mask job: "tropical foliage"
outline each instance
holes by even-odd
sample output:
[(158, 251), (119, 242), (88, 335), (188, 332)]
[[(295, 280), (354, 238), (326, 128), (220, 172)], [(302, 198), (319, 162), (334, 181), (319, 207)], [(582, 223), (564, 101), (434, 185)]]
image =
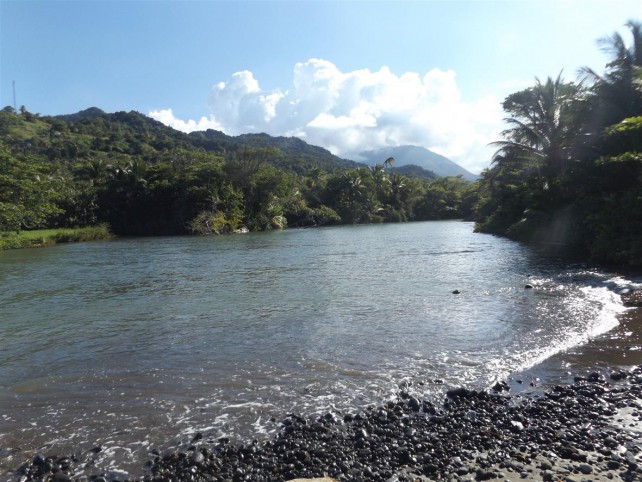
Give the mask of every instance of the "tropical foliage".
[(342, 159), (298, 139), (255, 134), (231, 137), (214, 130), (184, 134), (135, 112), (107, 114), (95, 107), (69, 116), (42, 117), (22, 107), (17, 113), (9, 106), (0, 111), (0, 233), (16, 233), (23, 230), (108, 225), (116, 235), (227, 234), (239, 230), (264, 230), (345, 223), (369, 223), (456, 218), (474, 218), (480, 231), (504, 235), (557, 250), (571, 250), (587, 259), (642, 267), (642, 28), (639, 22), (628, 21), (629, 37), (615, 34), (599, 41), (611, 58), (601, 75), (586, 67), (576, 81), (565, 80), (561, 74), (508, 96), (502, 104), (508, 118), (491, 165), (472, 185), (461, 178), (432, 178), (395, 168), (393, 157), (369, 167)]
[(392, 157), (370, 168), (334, 156), (322, 148), (311, 146), (298, 139), (276, 138), (262, 134), (231, 137), (215, 130), (186, 135), (135, 112), (108, 114), (94, 108), (70, 116), (42, 117), (23, 108), (16, 112), (8, 106), (0, 112), (0, 232), (69, 227), (83, 227), (106, 223), (114, 233), (132, 235), (221, 234), (244, 230), (263, 230), (345, 223), (361, 223), (459, 217), (461, 193), (469, 184), (460, 180), (447, 181), (405, 176), (394, 171)]
[(474, 207), (479, 230), (501, 234), (557, 249), (568, 248), (599, 261), (623, 265), (642, 266), (642, 33), (641, 23), (630, 21), (626, 24), (632, 37), (629, 43), (619, 33), (600, 41), (600, 45), (613, 56), (602, 76), (584, 68), (579, 82), (566, 82), (560, 75), (508, 96), (502, 106), (509, 116), (502, 140), (495, 142), (497, 148), (491, 168), (484, 172), (477, 188), (478, 198)]

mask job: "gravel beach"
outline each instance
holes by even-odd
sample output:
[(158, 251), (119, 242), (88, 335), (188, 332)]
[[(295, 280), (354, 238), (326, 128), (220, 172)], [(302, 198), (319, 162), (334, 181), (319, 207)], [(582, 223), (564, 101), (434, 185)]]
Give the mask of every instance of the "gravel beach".
[(197, 432), (189, 443), (160, 451), (152, 449), (148, 462), (137, 475), (116, 470), (106, 473), (92, 473), (92, 462), (101, 450), (100, 445), (83, 454), (38, 455), (15, 470), (14, 479), (22, 481), (173, 481), (274, 481), (326, 477), (339, 481), (505, 480), (583, 481), (642, 480), (642, 327), (642, 309), (625, 312), (617, 329), (586, 346), (547, 362), (577, 372), (569, 380), (555, 384), (545, 380), (540, 386), (527, 384), (515, 395), (514, 383), (498, 382), (489, 392), (461, 388), (450, 390), (441, 404), (418, 399), (409, 392), (399, 391), (398, 398), (358, 413), (329, 413), (315, 419), (292, 413), (282, 418), (280, 432), (270, 440), (236, 445), (225, 439), (214, 440)]

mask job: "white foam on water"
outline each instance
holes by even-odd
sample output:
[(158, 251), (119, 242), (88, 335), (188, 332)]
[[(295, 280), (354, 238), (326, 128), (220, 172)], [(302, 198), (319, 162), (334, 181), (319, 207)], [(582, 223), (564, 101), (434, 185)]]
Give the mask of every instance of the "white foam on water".
[[(575, 347), (583, 345), (619, 326), (618, 316), (627, 311), (615, 289), (624, 286), (631, 286), (631, 281), (621, 278), (601, 279), (593, 273), (583, 275), (584, 281), (592, 281), (588, 284), (577, 288), (581, 296), (566, 296), (564, 303), (564, 308), (570, 315), (580, 318), (580, 322), (574, 326), (566, 327), (564, 331), (544, 345), (527, 351), (518, 355), (508, 363), (497, 361), (496, 365), (500, 368), (497, 378), (506, 378), (510, 373), (524, 371), (537, 365), (557, 354)], [(567, 287), (563, 285), (558, 285), (557, 290), (564, 291)], [(574, 279), (578, 279), (578, 275), (568, 274)], [(541, 329), (533, 332), (538, 334)]]
[[(279, 421), (290, 412), (313, 418), (328, 413), (357, 412), (369, 405), (392, 399), (399, 393), (401, 383), (407, 385), (409, 391), (422, 392), (426, 396), (443, 396), (444, 390), (455, 384), (487, 386), (497, 379), (506, 379), (511, 373), (531, 367), (562, 351), (587, 342), (618, 326), (617, 316), (625, 310), (617, 293), (627, 289), (642, 288), (642, 284), (619, 277), (606, 278), (594, 272), (564, 273), (559, 278), (532, 277), (527, 280), (536, 288), (527, 294), (522, 287), (510, 286), (480, 292), (480, 296), (538, 303), (536, 315), (550, 317), (553, 323), (545, 328), (539, 325), (529, 331), (530, 340), (515, 340), (491, 355), (480, 350), (440, 349), (431, 352), (413, 345), (405, 358), (384, 359), (375, 370), (353, 362), (306, 353), (292, 367), (271, 366), (268, 362), (249, 364), (238, 374), (233, 374), (219, 386), (207, 379), (183, 376), (172, 379), (172, 373), (156, 368), (140, 375), (146, 393), (134, 396), (127, 374), (118, 377), (119, 386), (112, 389), (114, 397), (104, 402), (86, 402), (81, 412), (83, 421), (72, 421), (76, 401), (62, 407), (46, 406), (46, 418), (35, 421), (21, 430), (28, 434), (41, 433), (40, 439), (47, 448), (76, 446), (90, 449), (92, 444), (100, 444), (104, 449), (97, 457), (96, 472), (133, 467), (140, 471), (151, 448), (163, 448), (189, 442), (197, 431), (209, 438), (229, 437), (236, 441), (246, 441), (254, 437), (270, 437), (280, 426)], [(93, 384), (86, 384), (86, 397), (91, 398)], [(108, 384), (113, 380), (106, 376), (94, 384)], [(445, 379), (444, 386), (430, 383), (435, 378)], [(130, 415), (128, 404), (137, 404), (135, 415)], [(555, 329), (556, 316), (560, 318), (560, 330)], [(14, 421), (15, 417), (3, 415), (3, 420)], [(147, 387), (150, 378), (154, 380), (152, 389)]]

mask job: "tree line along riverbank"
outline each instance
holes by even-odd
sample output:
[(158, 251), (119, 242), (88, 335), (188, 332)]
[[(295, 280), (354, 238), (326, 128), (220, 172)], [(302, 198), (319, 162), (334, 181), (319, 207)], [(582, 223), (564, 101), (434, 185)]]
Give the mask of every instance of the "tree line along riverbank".
[(115, 235), (221, 234), (241, 230), (257, 231), (292, 227), (465, 218), (475, 220), (478, 230), (540, 245), (569, 248), (588, 260), (635, 268), (642, 266), (642, 26), (632, 19), (627, 24), (629, 39), (616, 33), (600, 42), (611, 57), (602, 74), (585, 68), (576, 81), (565, 81), (561, 76), (535, 81), (533, 86), (508, 96), (503, 103), (508, 122), (490, 166), (474, 184), (459, 178), (437, 178), (428, 171), (406, 174), (395, 169), (391, 158), (368, 168), (296, 139), (274, 138), (261, 133), (231, 137), (215, 130), (183, 134), (135, 112), (108, 114), (94, 108), (72, 115), (42, 117), (22, 107), (18, 112), (7, 106), (0, 113), (0, 233), (50, 228), (80, 228), (106, 223)]

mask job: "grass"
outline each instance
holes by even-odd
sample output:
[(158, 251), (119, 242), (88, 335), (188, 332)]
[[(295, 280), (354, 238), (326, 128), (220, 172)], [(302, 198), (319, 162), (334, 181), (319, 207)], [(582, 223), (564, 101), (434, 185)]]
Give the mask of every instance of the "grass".
[(22, 231), (19, 233), (0, 233), (0, 250), (47, 246), (62, 243), (91, 241), (108, 239), (112, 237), (107, 225), (98, 225), (98, 226), (79, 228), (69, 228), (49, 229), (29, 231)]

